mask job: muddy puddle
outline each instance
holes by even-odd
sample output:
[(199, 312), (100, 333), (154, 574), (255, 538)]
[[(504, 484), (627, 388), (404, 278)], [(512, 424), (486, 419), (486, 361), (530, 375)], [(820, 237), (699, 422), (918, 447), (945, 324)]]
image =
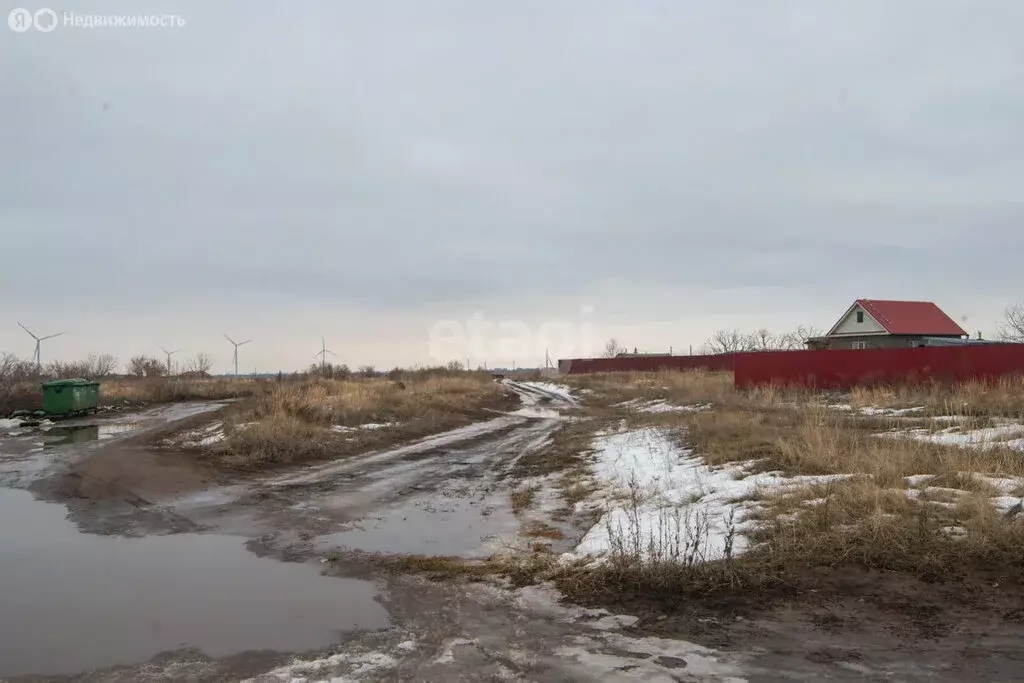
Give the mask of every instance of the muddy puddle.
[(52, 427), (43, 431), (41, 437), (41, 443), (44, 448), (49, 449), (67, 445), (103, 440), (139, 429), (140, 424), (136, 422), (126, 422), (124, 423), (110, 423)]
[(0, 488), (0, 676), (69, 674), (95, 668), (146, 661), (158, 653), (194, 646), (213, 658), (251, 650), (293, 652), (323, 648), (338, 642), (342, 633), (363, 629), (379, 629), (387, 626), (387, 615), (369, 582), (320, 575), (320, 565), (280, 562), (248, 553), (241, 537), (183, 534), (132, 539), (80, 534), (66, 518), (64, 506), (36, 501), (29, 492)]
[(475, 500), (454, 498), (431, 498), (412, 501), (351, 524), (348, 530), (319, 537), (316, 544), (319, 550), (356, 550), (375, 553), (398, 554), (416, 554), (476, 558), (490, 556), (515, 538), (517, 523), (507, 505), (493, 499)]

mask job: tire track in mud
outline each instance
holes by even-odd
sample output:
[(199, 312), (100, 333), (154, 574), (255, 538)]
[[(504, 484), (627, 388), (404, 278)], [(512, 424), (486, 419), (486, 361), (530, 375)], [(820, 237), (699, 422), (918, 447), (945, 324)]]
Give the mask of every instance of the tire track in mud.
[[(520, 458), (546, 446), (563, 422), (558, 408), (575, 407), (565, 396), (514, 382), (504, 383), (523, 398), (524, 407), (488, 421), (430, 437), (391, 450), (351, 458), (268, 479), (239, 497), (233, 508), (250, 507), (269, 531), (260, 541), (261, 552), (279, 552), (291, 557), (323, 553), (331, 541), (317, 543), (317, 539), (333, 536), (355, 543), (351, 550), (405, 554), (424, 553), (424, 539), (410, 537), (408, 547), (403, 547), (401, 526), (425, 525), (421, 533), (447, 552), (426, 554), (462, 554), (471, 551), (473, 534), (482, 527), (515, 535), (515, 521), (508, 499), (513, 468)], [(374, 529), (387, 540), (374, 537)], [(542, 401), (551, 408), (537, 408)], [(427, 523), (425, 516), (432, 516), (434, 523)]]

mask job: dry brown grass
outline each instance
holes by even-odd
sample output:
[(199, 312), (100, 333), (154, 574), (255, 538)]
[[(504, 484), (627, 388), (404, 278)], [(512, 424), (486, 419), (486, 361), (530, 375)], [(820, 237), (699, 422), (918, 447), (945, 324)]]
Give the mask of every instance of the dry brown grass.
[(102, 404), (112, 404), (131, 403), (144, 404), (196, 400), (214, 400), (264, 395), (278, 387), (272, 380), (247, 378), (194, 378), (160, 377), (158, 378), (129, 378), (105, 380), (101, 383), (100, 396)]
[(538, 520), (531, 520), (524, 525), (520, 533), (525, 537), (538, 538), (546, 538), (556, 540), (566, 539), (563, 530)]
[(851, 393), (851, 404), (858, 407), (879, 406), (902, 408), (923, 406), (927, 414), (936, 415), (1000, 416), (1024, 419), (1024, 376), (1004, 377), (995, 383), (970, 382), (947, 386), (936, 384), (913, 385), (893, 387), (854, 388)]
[(539, 488), (534, 486), (515, 490), (510, 495), (510, 500), (513, 511), (517, 513), (530, 508), (533, 504), (534, 499)]
[[(908, 499), (901, 491), (881, 488), (866, 477), (830, 484), (827, 489), (790, 493), (787, 500), (769, 501), (769, 505), (780, 504), (763, 514), (769, 521), (754, 534), (754, 539), (760, 543), (751, 554), (751, 559), (795, 566), (834, 566), (850, 564), (862, 567), (901, 571), (925, 578), (955, 578), (973, 570), (995, 569), (1023, 579), (1019, 559), (1024, 551), (1024, 523), (998, 513), (985, 493), (966, 492), (954, 503), (925, 497), (919, 502)], [(799, 500), (816, 496), (824, 502), (811, 506), (803, 505), (799, 515), (781, 516), (774, 513), (799, 507)]]
[(492, 405), (506, 393), (503, 387), (486, 376), (466, 374), (456, 376), (430, 377), (401, 384), (380, 378), (354, 378), (342, 380), (314, 379), (299, 383), (287, 384), (262, 398), (252, 412), (252, 417), (259, 420), (266, 416), (283, 413), (297, 416), (312, 424), (350, 426), (371, 423), (406, 422), (416, 419), (447, 419), (454, 415), (477, 416), (484, 405)]
[[(381, 448), (461, 426), (492, 415), (490, 411), (509, 408), (516, 399), (487, 375), (469, 373), (460, 375), (411, 377), (401, 384), (383, 378), (317, 379), (270, 385), (273, 389), (225, 414), (225, 440), (214, 447), (210, 454), (215, 461), (234, 468), (257, 468), (353, 454)], [(386, 424), (382, 428), (362, 429), (358, 427), (369, 423)], [(341, 432), (336, 427), (351, 428)]]
[[(997, 418), (1020, 417), (1024, 399), (1024, 386), (1018, 378), (993, 385), (856, 390), (851, 398), (855, 407), (927, 408), (914, 416), (865, 415), (826, 407), (826, 403), (847, 402), (847, 398), (768, 388), (744, 393), (714, 383), (713, 377), (681, 372), (673, 381), (656, 374), (602, 376), (574, 381), (594, 393), (584, 395), (606, 420), (620, 419), (628, 426), (652, 425), (674, 430), (682, 444), (693, 448), (710, 466), (758, 460), (757, 470), (780, 470), (792, 475), (850, 475), (827, 484), (754, 492), (760, 526), (750, 537), (754, 545), (745, 555), (707, 564), (654, 561), (624, 553), (602, 567), (558, 575), (559, 585), (572, 596), (585, 601), (599, 593), (612, 600), (625, 593), (671, 601), (698, 591), (764, 590), (797, 583), (807, 571), (844, 565), (901, 572), (928, 579), (955, 579), (974, 572), (993, 572), (1024, 581), (1020, 559), (1024, 551), (1024, 517), (1009, 518), (993, 506), (992, 497), (1001, 493), (986, 477), (1021, 479), (1017, 492), (1024, 495), (1024, 456), (1006, 447), (970, 448), (877, 434), (911, 428), (942, 429), (953, 423), (932, 421), (928, 415), (968, 415), (956, 424), (963, 430), (992, 426)], [(710, 402), (716, 407), (709, 412), (647, 413), (613, 405), (632, 398), (665, 399), (680, 405)], [(906, 476), (934, 475), (911, 497)]]
[(681, 404), (704, 403), (710, 402), (721, 403), (733, 400), (739, 396), (733, 388), (733, 373), (712, 373), (701, 371), (678, 372), (666, 371), (653, 373), (632, 372), (616, 373), (601, 373), (563, 376), (559, 381), (585, 391), (583, 396), (587, 405), (604, 407), (637, 398), (650, 400), (665, 399)]
[(953, 477), (962, 472), (980, 473), (992, 476), (1024, 477), (1024, 460), (1019, 453), (1003, 448), (973, 449), (946, 445), (908, 438), (879, 437), (875, 431), (863, 427), (858, 417), (816, 406), (807, 406), (781, 410), (721, 410), (682, 416), (680, 425), (687, 428), (685, 438), (709, 464), (716, 465), (760, 459), (762, 469), (782, 470), (789, 474), (866, 474), (882, 486), (901, 487), (903, 477), (919, 474), (933, 474)]

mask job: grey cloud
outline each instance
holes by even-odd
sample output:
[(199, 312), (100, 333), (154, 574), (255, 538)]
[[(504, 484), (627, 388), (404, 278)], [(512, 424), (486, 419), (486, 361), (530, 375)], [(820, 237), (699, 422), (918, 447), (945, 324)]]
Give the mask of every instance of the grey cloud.
[[(1019, 67), (1024, 57), (1017, 34), (1024, 8), (1008, 1), (979, 8), (954, 2), (716, 3), (481, 3), (464, 0), (427, 4), (314, 3), (174, 4), (188, 24), (178, 31), (77, 31), (1, 36), (0, 221), (6, 258), (0, 281), (5, 291), (33, 282), (33, 306), (41, 312), (71, 307), (92, 312), (105, 328), (129, 329), (134, 310), (233, 307), (238, 314), (271, 306), (295, 328), (309, 324), (290, 302), (399, 320), (421, 311), (500, 310), (525, 317), (590, 302), (625, 326), (670, 318), (665, 306), (684, 295), (692, 309), (720, 312), (727, 303), (740, 321), (763, 315), (762, 296), (789, 297), (796, 317), (818, 318), (856, 296), (919, 296), (991, 316), (1020, 297), (1019, 254), (1024, 140), (1017, 130), (1024, 103)], [(135, 13), (138, 5), (113, 1), (74, 4), (75, 12)], [(72, 291), (38, 275), (41, 265), (64, 270), (77, 282)], [(710, 322), (679, 320), (681, 333), (699, 336)], [(0, 323), (0, 348), (17, 338)]]

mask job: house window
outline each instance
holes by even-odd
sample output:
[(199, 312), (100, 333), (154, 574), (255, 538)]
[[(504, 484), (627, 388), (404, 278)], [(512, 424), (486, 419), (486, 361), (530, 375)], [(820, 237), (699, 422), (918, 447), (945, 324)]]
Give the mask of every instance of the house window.
[(859, 323), (863, 323), (864, 321), (864, 312), (862, 311), (857, 311), (856, 314), (856, 322)]
[(867, 348), (867, 341), (853, 341), (851, 344), (851, 349), (862, 350)]

